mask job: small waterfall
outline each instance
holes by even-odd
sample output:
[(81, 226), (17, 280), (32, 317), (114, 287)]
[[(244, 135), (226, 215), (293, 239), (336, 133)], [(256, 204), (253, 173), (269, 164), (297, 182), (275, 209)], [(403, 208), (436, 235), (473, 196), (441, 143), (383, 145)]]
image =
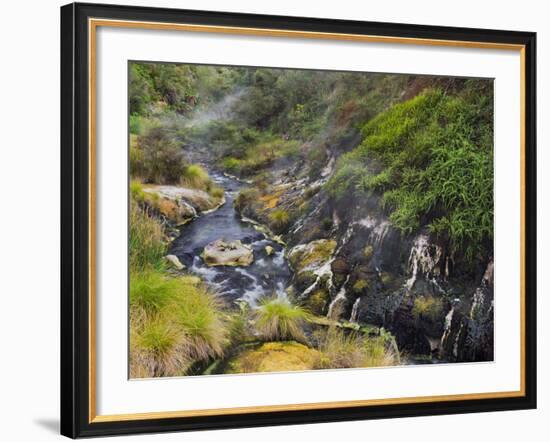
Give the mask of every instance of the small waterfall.
[[(414, 241), (410, 254), (408, 264), (410, 276), (405, 285), (407, 292), (411, 290), (417, 280), (419, 274), (429, 278), (434, 285), (442, 292), (443, 291), (433, 276), (437, 264), (441, 258), (442, 252), (441, 248), (436, 245), (430, 245), (428, 238), (425, 234), (420, 234)], [(433, 257), (429, 247), (434, 247), (435, 253)]]
[(350, 278), (350, 275), (347, 275), (346, 279), (343, 284), (333, 301), (330, 303), (327, 315), (328, 318), (336, 319), (334, 318), (333, 317), (334, 309), (338, 303), (344, 302), (347, 300), (346, 295), (346, 287), (348, 282)]
[(360, 300), (362, 298), (358, 297), (353, 304), (350, 318), (350, 322), (355, 323), (357, 323), (358, 311)]
[(455, 304), (454, 306), (454, 302), (451, 308), (445, 317), (444, 328), (444, 330), (440, 340), (440, 348), (444, 348), (444, 346), (451, 332), (451, 327), (454, 314)]
[(372, 232), (370, 236), (370, 241), (374, 248), (377, 248), (381, 246), (386, 236), (390, 229), (391, 225), (389, 221), (384, 220), (373, 228)]

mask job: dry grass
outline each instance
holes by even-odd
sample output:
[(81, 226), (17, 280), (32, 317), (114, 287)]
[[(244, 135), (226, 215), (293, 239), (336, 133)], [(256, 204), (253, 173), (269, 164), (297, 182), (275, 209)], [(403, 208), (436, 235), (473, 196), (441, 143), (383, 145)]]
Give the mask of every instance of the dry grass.
[(367, 337), (356, 332), (345, 331), (336, 327), (329, 327), (320, 338), (318, 348), (320, 353), (314, 368), (321, 369), (347, 368), (376, 367), (396, 365), (398, 359), (393, 350), (387, 347), (384, 337)]

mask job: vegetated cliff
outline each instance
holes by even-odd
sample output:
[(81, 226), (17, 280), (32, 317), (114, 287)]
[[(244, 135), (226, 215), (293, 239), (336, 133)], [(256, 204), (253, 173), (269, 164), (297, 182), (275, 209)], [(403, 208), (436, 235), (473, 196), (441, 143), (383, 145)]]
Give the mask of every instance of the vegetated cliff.
[[(493, 274), (492, 241), (492, 144), (487, 146), (486, 134), (469, 129), (464, 121), (480, 104), (463, 93), (450, 98), (440, 91), (427, 91), (386, 112), (397, 114), (402, 119), (409, 118), (407, 106), (413, 106), (416, 118), (426, 118), (416, 127), (399, 132), (399, 127), (389, 125), (399, 135), (381, 133), (380, 127), (363, 128), (363, 136), (342, 140), (339, 145), (325, 146), (321, 162), (312, 164), (307, 154), (293, 159), (283, 158), (272, 162), (263, 172), (264, 180), (241, 194), (235, 203), (242, 214), (271, 226), (287, 243), (289, 261), (294, 271), (291, 293), (295, 300), (312, 311), (338, 320), (384, 327), (395, 335), (400, 349), (419, 362), (426, 358), (445, 361), (487, 361), (493, 359)], [(398, 170), (399, 161), (369, 154), (369, 135), (374, 134), (386, 144), (384, 155), (390, 150), (407, 152), (406, 171)], [(488, 159), (486, 171), (471, 158), (480, 152)], [(373, 183), (377, 177), (392, 173), (396, 175), (384, 183)], [(421, 199), (433, 199), (422, 208), (423, 201), (411, 203), (405, 199), (417, 196)], [(409, 173), (407, 180), (399, 186), (395, 184), (403, 173)], [(450, 152), (441, 159), (439, 149), (446, 149)], [(452, 120), (441, 122), (442, 118), (456, 118), (462, 126)], [(412, 181), (415, 185), (412, 192), (406, 187)], [(459, 145), (453, 144), (454, 136), (460, 139)], [(390, 200), (397, 194), (404, 200)], [(408, 211), (408, 219), (398, 210)]]

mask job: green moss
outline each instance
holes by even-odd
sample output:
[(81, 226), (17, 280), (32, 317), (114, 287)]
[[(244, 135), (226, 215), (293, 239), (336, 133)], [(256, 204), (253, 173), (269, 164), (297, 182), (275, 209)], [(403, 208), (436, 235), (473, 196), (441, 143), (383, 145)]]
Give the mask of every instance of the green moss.
[(311, 370), (318, 356), (317, 351), (297, 342), (290, 341), (286, 342), (268, 342), (251, 349), (246, 349), (239, 354), (228, 361), (226, 368), (225, 373), (244, 373)]
[(329, 260), (333, 253), (336, 247), (336, 241), (331, 239), (323, 239), (319, 240), (313, 241), (303, 246), (300, 246), (291, 251), (289, 255), (289, 260), (292, 266), (299, 272), (300, 272), (309, 267), (319, 266)]
[(387, 272), (382, 272), (380, 277), (381, 281), (384, 286), (390, 286), (395, 280), (395, 278), (391, 273)]
[(372, 257), (374, 252), (373, 246), (371, 245), (367, 245), (363, 250), (363, 255), (368, 262)]
[(430, 296), (420, 296), (414, 299), (412, 314), (413, 312), (413, 316), (417, 321), (422, 319), (427, 320), (434, 322), (441, 318), (443, 313), (443, 304), (441, 299)]
[(358, 293), (362, 292), (370, 287), (370, 281), (363, 279), (358, 279), (354, 284), (352, 288), (354, 292)]
[(313, 292), (304, 303), (307, 309), (313, 314), (318, 315), (322, 315), (326, 314), (327, 307), (330, 299), (330, 297), (327, 291), (323, 289)]

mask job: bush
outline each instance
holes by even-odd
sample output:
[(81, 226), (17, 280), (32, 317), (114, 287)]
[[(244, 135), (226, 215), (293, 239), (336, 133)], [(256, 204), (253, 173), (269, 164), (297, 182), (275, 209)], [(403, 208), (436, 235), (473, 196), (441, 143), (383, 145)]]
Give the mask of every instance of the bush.
[(145, 182), (161, 184), (170, 184), (177, 183), (185, 172), (187, 166), (182, 155), (182, 151), (177, 144), (167, 133), (165, 128), (158, 126), (153, 126), (143, 135), (138, 136), (135, 148), (131, 149), (130, 162), (130, 175), (136, 177), (141, 177)]
[(256, 329), (264, 339), (270, 341), (274, 340), (283, 341), (288, 340), (305, 341), (303, 327), (309, 318), (309, 314), (301, 307), (292, 305), (286, 300), (275, 298), (265, 298), (260, 301), (259, 307), (254, 311), (255, 325)]
[(227, 157), (222, 160), (222, 165), (223, 169), (232, 174), (238, 175), (240, 172), (241, 164), (241, 160), (238, 159), (233, 157)]

